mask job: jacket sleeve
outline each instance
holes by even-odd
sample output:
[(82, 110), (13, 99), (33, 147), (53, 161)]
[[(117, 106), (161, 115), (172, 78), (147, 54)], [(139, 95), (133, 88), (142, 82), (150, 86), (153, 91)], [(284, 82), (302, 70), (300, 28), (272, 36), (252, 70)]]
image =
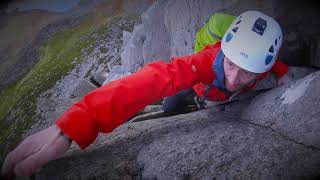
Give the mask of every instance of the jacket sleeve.
[(288, 72), (288, 66), (282, 62), (278, 59), (276, 59), (276, 60), (272, 68), (271, 67), (271, 72), (276, 73), (274, 74), (278, 77), (276, 78), (280, 78)]
[(83, 149), (85, 148), (95, 140), (99, 132), (110, 132), (136, 114), (146, 106), (164, 97), (172, 95), (181, 90), (191, 87), (198, 82), (209, 83), (213, 81), (214, 75), (212, 68), (212, 54), (205, 50), (201, 52), (190, 56), (178, 58), (173, 58), (171, 63), (167, 64), (162, 61), (158, 61), (147, 65), (139, 71), (124, 78), (114, 81), (91, 92), (65, 112), (56, 122), (57, 126)]

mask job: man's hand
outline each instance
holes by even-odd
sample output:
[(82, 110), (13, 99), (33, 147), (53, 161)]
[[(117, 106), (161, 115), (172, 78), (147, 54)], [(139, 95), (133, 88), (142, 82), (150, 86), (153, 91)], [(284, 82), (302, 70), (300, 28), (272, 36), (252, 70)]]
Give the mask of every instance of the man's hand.
[(287, 74), (283, 75), (279, 80), (278, 78), (277, 85), (280, 86), (286, 84), (292, 81), (292, 78)]
[(16, 176), (30, 176), (38, 170), (44, 165), (50, 161), (57, 158), (67, 151), (71, 144), (71, 140), (62, 134), (60, 129), (55, 126), (52, 126), (48, 128), (35, 134), (28, 137), (19, 145), (11, 152), (8, 154), (6, 158), (2, 168), (1, 175), (7, 178), (11, 178), (15, 175)]

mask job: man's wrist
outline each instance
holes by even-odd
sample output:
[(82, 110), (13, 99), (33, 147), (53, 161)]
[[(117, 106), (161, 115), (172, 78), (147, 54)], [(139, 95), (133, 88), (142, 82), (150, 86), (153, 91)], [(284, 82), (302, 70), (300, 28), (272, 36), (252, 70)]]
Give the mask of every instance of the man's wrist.
[(70, 142), (71, 144), (72, 140), (72, 139), (62, 131), (60, 129), (60, 134), (59, 135), (63, 138)]
[(71, 143), (73, 140), (67, 135), (56, 125), (54, 126), (59, 132), (59, 137), (61, 137), (65, 139), (66, 140)]

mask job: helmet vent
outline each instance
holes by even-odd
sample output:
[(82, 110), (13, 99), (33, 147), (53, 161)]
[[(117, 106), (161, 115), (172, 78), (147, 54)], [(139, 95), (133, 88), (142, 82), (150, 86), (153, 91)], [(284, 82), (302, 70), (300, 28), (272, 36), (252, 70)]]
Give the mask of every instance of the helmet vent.
[(235, 33), (238, 31), (238, 27), (236, 27), (231, 30)]
[(237, 25), (242, 21), (240, 20), (235, 24)]
[(232, 33), (229, 32), (227, 35), (226, 40), (226, 42), (229, 42), (233, 37)]
[(277, 46), (277, 42), (278, 42), (276, 38), (275, 43), (276, 47)]
[(272, 53), (274, 53), (274, 48), (272, 44), (270, 48), (269, 47), (269, 52)]
[(273, 60), (273, 56), (271, 55), (267, 55), (265, 61), (265, 65), (269, 65), (272, 61)]

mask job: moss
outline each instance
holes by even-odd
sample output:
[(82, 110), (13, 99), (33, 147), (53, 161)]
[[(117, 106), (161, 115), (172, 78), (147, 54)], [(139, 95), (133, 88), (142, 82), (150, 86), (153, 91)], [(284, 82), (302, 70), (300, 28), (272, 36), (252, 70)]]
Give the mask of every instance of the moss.
[(72, 60), (77, 59), (77, 63), (82, 63), (82, 55), (81, 50), (85, 48), (88, 53), (92, 49), (91, 45), (95, 43), (97, 37), (92, 37), (92, 32), (101, 25), (105, 21), (107, 17), (97, 19), (94, 17), (87, 17), (83, 19), (79, 26), (58, 33), (39, 49), (40, 59), (33, 69), (21, 80), (17, 83), (4, 90), (0, 95), (0, 129), (1, 127), (0, 136), (0, 165), (6, 153), (18, 144), (21, 138), (21, 136), (24, 132), (38, 116), (35, 114), (36, 106), (36, 98), (44, 91), (53, 87), (56, 81), (67, 74), (76, 64)]

